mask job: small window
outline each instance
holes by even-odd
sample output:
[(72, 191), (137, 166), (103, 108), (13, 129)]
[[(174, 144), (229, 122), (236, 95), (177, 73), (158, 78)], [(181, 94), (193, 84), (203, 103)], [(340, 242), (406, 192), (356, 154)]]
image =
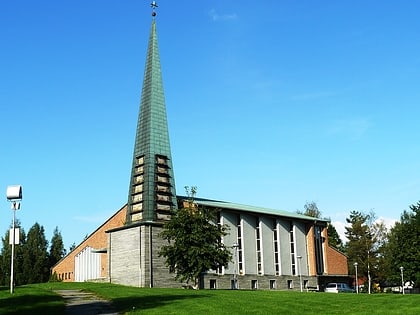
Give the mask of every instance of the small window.
[(270, 289), (276, 289), (276, 280), (269, 280), (269, 283)]
[(216, 279), (210, 279), (210, 289), (216, 289)]
[(231, 289), (233, 290), (238, 289), (238, 284), (237, 280), (233, 279), (231, 281)]
[(293, 289), (293, 280), (287, 280), (288, 289)]
[(256, 280), (251, 280), (251, 289), (254, 290), (258, 289), (258, 281)]
[(304, 288), (307, 289), (308, 287), (308, 280), (304, 280)]

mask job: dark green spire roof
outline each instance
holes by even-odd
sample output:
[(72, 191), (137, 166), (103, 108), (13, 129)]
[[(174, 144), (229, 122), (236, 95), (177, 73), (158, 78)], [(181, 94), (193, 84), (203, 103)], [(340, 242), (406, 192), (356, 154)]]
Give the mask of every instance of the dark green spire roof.
[(156, 23), (153, 19), (150, 33), (141, 99), (134, 149), (133, 161), (128, 199), (127, 224), (140, 221), (158, 221), (167, 219), (170, 213), (176, 206), (176, 196), (167, 123), (166, 111), (157, 38)]

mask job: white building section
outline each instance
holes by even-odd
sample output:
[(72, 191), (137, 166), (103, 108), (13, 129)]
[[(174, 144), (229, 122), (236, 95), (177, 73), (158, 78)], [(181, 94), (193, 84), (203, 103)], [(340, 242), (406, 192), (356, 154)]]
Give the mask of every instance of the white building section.
[(97, 279), (101, 277), (101, 254), (94, 252), (94, 249), (88, 246), (83, 249), (75, 258), (75, 282), (82, 282), (90, 280)]

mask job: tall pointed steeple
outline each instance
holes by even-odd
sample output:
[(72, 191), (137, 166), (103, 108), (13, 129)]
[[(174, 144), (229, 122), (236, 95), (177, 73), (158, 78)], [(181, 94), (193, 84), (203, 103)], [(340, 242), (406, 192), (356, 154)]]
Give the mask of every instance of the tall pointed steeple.
[(176, 208), (176, 196), (168, 129), (165, 103), (157, 36), (155, 16), (156, 2), (152, 1), (153, 18), (150, 32), (141, 98), (134, 149), (129, 191), (126, 224), (129, 225), (134, 223), (163, 221), (168, 219), (171, 211)]

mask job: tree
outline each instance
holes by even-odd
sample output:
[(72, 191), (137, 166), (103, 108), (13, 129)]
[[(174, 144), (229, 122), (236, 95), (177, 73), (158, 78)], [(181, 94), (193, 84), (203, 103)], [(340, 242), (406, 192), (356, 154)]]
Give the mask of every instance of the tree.
[(73, 251), (76, 247), (77, 247), (75, 242), (73, 242), (69, 248), (69, 252)]
[(391, 258), (387, 260), (388, 271), (390, 276), (390, 280), (397, 284), (401, 283), (400, 267), (404, 267), (404, 278), (408, 281), (413, 281), (416, 287), (420, 287), (420, 201), (416, 204), (410, 206), (410, 211), (404, 211), (400, 219), (390, 231), (388, 235), (388, 242), (385, 247), (386, 257)]
[(332, 223), (328, 223), (327, 229), (328, 233), (328, 244), (333, 247), (343, 252), (345, 251), (344, 245), (335, 227)]
[(306, 210), (302, 211), (298, 210), (297, 213), (300, 214), (317, 218), (321, 218), (322, 213), (321, 212), (318, 208), (317, 203), (313, 201), (311, 202), (306, 202), (304, 206), (304, 209)]
[[(21, 224), (19, 220), (16, 220), (15, 224), (15, 228), (19, 228), (19, 244), (15, 246), (14, 255), (15, 253), (14, 264), (14, 279), (15, 285), (20, 285), (26, 283), (26, 279), (25, 275), (23, 271), (23, 254), (26, 240), (26, 236), (23, 228), (21, 228)], [(0, 285), (10, 285), (11, 253), (11, 246), (9, 243), (9, 230), (7, 230), (5, 234), (4, 238), (2, 238), (2, 247), (0, 265), (1, 265), (0, 270), (3, 272), (0, 272)], [(11, 222), (10, 228), (12, 228), (12, 224)]]
[(345, 227), (346, 231), (345, 233), (348, 240), (346, 247), (346, 253), (348, 257), (349, 269), (354, 273), (354, 268), (353, 263), (358, 262), (358, 271), (360, 275), (364, 275), (368, 280), (368, 292), (371, 293), (371, 288), (372, 276), (378, 281), (379, 258), (379, 249), (381, 245), (380, 241), (382, 234), (384, 225), (382, 224), (375, 223), (375, 215), (372, 211), (370, 214), (366, 214), (356, 211), (352, 211), (346, 221), (350, 225)]
[(215, 212), (205, 208), (200, 208), (194, 203), (194, 199), (196, 192), (196, 187), (185, 187), (189, 200), (183, 208), (178, 210), (173, 213), (170, 220), (165, 225), (160, 235), (169, 243), (161, 248), (159, 255), (166, 259), (165, 263), (169, 267), (169, 271), (176, 274), (175, 279), (182, 281), (193, 281), (195, 289), (200, 287), (200, 275), (209, 270), (215, 270), (222, 266), (226, 266), (232, 258), (231, 253), (221, 241), (221, 238), (227, 234), (228, 226), (217, 224)]
[(23, 255), (23, 269), (24, 273), (27, 277), (27, 283), (37, 283), (46, 282), (49, 277), (48, 254), (48, 242), (45, 237), (44, 228), (37, 223), (35, 223), (30, 229), (27, 236), (27, 241)]
[(62, 236), (57, 226), (54, 230), (52, 239), (51, 240), (50, 250), (49, 255), (49, 268), (53, 267), (54, 265), (66, 255), (66, 250), (65, 250), (63, 241)]

